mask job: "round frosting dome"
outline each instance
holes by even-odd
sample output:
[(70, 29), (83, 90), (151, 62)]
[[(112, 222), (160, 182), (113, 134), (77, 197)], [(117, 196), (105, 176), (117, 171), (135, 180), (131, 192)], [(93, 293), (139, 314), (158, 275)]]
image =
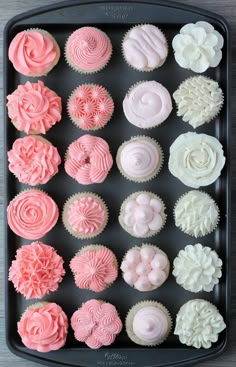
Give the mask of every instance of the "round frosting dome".
[(202, 299), (196, 299), (186, 302), (180, 309), (177, 315), (176, 320), (176, 324), (174, 334), (179, 336), (180, 342), (185, 345), (194, 347), (198, 349), (203, 348), (207, 349), (211, 347), (213, 343), (217, 342), (219, 333), (223, 331), (226, 327), (224, 320), (222, 316), (214, 305)]
[(134, 68), (141, 71), (151, 71), (158, 68), (163, 65), (167, 57), (168, 53), (168, 47), (166, 39), (164, 35), (159, 28), (153, 25), (149, 24), (143, 25), (138, 25), (130, 29), (126, 34), (123, 41), (122, 45), (122, 49), (124, 57), (128, 64)]
[(215, 251), (211, 250), (211, 247), (203, 246), (199, 243), (194, 245), (187, 245), (184, 250), (180, 251), (177, 256), (174, 260), (173, 265), (174, 265), (173, 274), (176, 278), (176, 282), (180, 285), (185, 289), (194, 293), (202, 291), (211, 292), (215, 285), (219, 283), (219, 279), (222, 275), (221, 269), (222, 267), (222, 262)]
[(172, 104), (171, 97), (167, 89), (161, 84), (155, 81), (144, 81), (146, 82), (141, 82), (133, 86), (127, 93), (123, 102), (123, 107), (124, 113), (128, 121), (132, 124), (140, 128), (145, 129), (152, 128), (159, 125), (167, 119), (170, 114), (172, 110)]
[(180, 33), (176, 35), (173, 39), (172, 44), (174, 52), (175, 60), (182, 68), (189, 69), (197, 73), (202, 73), (206, 71), (209, 67), (216, 67), (220, 62), (222, 58), (222, 49), (224, 42), (222, 35), (217, 31), (214, 28), (210, 23), (202, 21), (194, 23), (187, 24), (181, 28)]
[(218, 224), (219, 220), (219, 209), (217, 205), (213, 199), (207, 193), (195, 190), (191, 190), (182, 196), (180, 198), (175, 205), (174, 211), (175, 225), (181, 229), (185, 233), (193, 236), (196, 238), (207, 235), (215, 230)]
[(110, 40), (106, 34), (100, 30), (94, 27), (82, 27), (73, 32), (68, 39), (65, 48), (65, 53), (66, 59), (68, 63), (73, 69), (82, 73), (92, 73), (103, 69), (110, 59), (112, 52), (112, 45)]
[(176, 91), (174, 92), (173, 97), (177, 105), (177, 115), (182, 117), (183, 121), (188, 122), (194, 129), (204, 124), (209, 122), (217, 116), (221, 109), (223, 105), (223, 94), (222, 90), (217, 82), (209, 78), (202, 76), (198, 76), (189, 78), (182, 83), (180, 85)]
[(129, 141), (124, 142), (119, 148), (117, 154), (116, 161), (118, 168), (124, 177), (132, 181), (137, 182), (143, 182), (148, 181), (155, 177), (160, 171), (162, 167), (163, 163), (163, 153), (162, 149), (158, 143), (153, 139), (149, 137), (143, 136), (132, 137)]
[(170, 148), (170, 154), (168, 167), (172, 175), (176, 177), (187, 186), (194, 188), (198, 188), (202, 186), (208, 186), (218, 179), (225, 164), (225, 158), (223, 149), (221, 144), (215, 137), (204, 134), (200, 134), (189, 132), (188, 133), (182, 134), (173, 142)]

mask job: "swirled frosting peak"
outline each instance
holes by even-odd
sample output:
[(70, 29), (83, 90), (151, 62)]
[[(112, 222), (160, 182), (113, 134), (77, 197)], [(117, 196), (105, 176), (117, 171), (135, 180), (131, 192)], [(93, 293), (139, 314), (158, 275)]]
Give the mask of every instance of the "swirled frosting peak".
[(225, 164), (225, 158), (223, 149), (221, 144), (215, 137), (205, 134), (200, 134), (189, 132), (188, 133), (182, 134), (173, 142), (170, 148), (169, 169), (171, 173), (187, 186), (194, 188), (198, 188), (202, 186), (208, 186), (218, 179)]

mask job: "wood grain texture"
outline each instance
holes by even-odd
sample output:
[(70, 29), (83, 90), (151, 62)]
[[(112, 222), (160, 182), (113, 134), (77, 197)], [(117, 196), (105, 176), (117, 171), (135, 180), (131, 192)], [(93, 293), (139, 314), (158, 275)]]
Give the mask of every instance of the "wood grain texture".
[[(234, 203), (236, 191), (236, 126), (235, 122), (236, 118), (236, 31), (236, 5), (235, 0), (180, 0), (176, 2), (197, 6), (203, 9), (209, 10), (223, 16), (228, 22), (231, 28), (232, 34), (232, 57), (233, 61), (232, 76), (232, 126), (232, 154), (231, 158), (232, 172), (232, 224), (236, 223), (236, 202)], [(236, 226), (232, 225), (232, 271), (232, 319), (230, 331), (230, 342), (227, 350), (219, 359), (206, 362), (201, 364), (202, 367), (211, 367), (215, 366), (222, 367), (231, 367), (236, 366), (236, 266), (233, 265), (236, 264)], [(3, 293), (4, 275), (3, 237), (2, 235), (3, 231), (0, 229), (0, 244), (2, 244), (0, 252), (0, 343), (0, 367), (36, 367), (41, 365), (18, 358), (7, 349), (5, 344), (4, 327), (4, 297)], [(3, 29), (6, 22), (15, 15), (32, 9), (42, 5), (47, 5), (60, 2), (57, 0), (47, 0), (36, 2), (32, 0), (0, 0), (0, 87), (2, 96), (2, 76), (3, 72), (2, 67), (2, 61)], [(3, 201), (3, 178), (2, 169), (0, 169), (0, 224), (2, 229), (3, 209), (2, 211)], [(1, 158), (0, 167), (2, 167), (3, 153), (3, 135), (1, 132), (0, 137)], [(1, 116), (3, 116), (3, 99), (0, 97), (0, 106)], [(0, 125), (2, 127), (2, 118)]]

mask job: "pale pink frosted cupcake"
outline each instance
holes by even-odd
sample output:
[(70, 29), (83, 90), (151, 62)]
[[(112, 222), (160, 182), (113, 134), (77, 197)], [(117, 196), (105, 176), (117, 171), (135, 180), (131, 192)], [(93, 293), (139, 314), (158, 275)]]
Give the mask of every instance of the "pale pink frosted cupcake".
[(107, 302), (93, 299), (86, 302), (72, 315), (71, 322), (72, 329), (74, 330), (74, 335), (76, 339), (80, 342), (84, 342), (87, 346), (93, 349), (97, 349), (103, 346), (107, 346), (112, 344), (115, 340), (116, 336), (121, 332), (123, 326), (121, 320), (115, 307), (111, 304)]
[(86, 134), (81, 137), (69, 145), (66, 155), (65, 164), (65, 170), (70, 177), (74, 178), (79, 184), (86, 185), (94, 183), (102, 183), (106, 178), (113, 164), (112, 156), (109, 149), (109, 146), (105, 140), (99, 137)]
[(103, 86), (90, 84), (85, 84), (76, 88), (72, 93), (68, 101), (67, 107), (69, 115), (73, 123), (77, 126), (84, 130), (96, 130), (100, 129), (106, 125), (111, 118), (114, 110), (114, 104), (112, 99), (109, 93)]
[(94, 73), (104, 68), (110, 59), (112, 52), (112, 45), (110, 40), (106, 34), (97, 28), (93, 27), (81, 27), (72, 33), (68, 39), (65, 48), (65, 56), (68, 63), (74, 70), (79, 72), (88, 74), (90, 73)]
[(46, 295), (57, 290), (60, 282), (65, 274), (65, 271), (63, 267), (63, 260), (61, 256), (59, 256), (54, 248), (41, 242), (32, 242), (31, 244), (23, 246), (17, 250), (16, 256), (9, 269), (9, 281), (12, 281), (16, 291), (24, 295), (26, 299), (37, 298), (42, 298)]
[(53, 68), (58, 62), (60, 57), (60, 49), (56, 41), (51, 34), (44, 30), (38, 29), (30, 29), (18, 33), (13, 39), (10, 44), (8, 52), (8, 56), (14, 67), (18, 72), (24, 75), (34, 77), (47, 75)]
[(28, 307), (17, 324), (18, 334), (20, 335), (22, 342), (27, 348), (35, 350), (39, 352), (47, 353), (48, 352), (57, 350), (61, 348), (65, 345), (68, 332), (68, 320), (66, 315), (60, 306), (55, 303), (51, 302), (39, 302)]
[(53, 146), (50, 142), (40, 136), (33, 136), (33, 135), (17, 139), (13, 144), (12, 149), (8, 153), (9, 170), (16, 176), (21, 183), (27, 184), (33, 186), (40, 184), (44, 184), (48, 182), (52, 177), (58, 173), (58, 167), (61, 162), (61, 159), (59, 154), (57, 148)]
[(23, 131), (27, 134), (44, 134), (54, 125), (61, 120), (61, 110), (62, 112), (61, 98), (53, 91), (44, 85), (43, 81), (39, 81), (36, 83), (32, 83), (28, 81), (25, 85), (18, 85), (17, 89), (11, 94), (7, 96), (8, 101), (7, 106), (8, 110), (8, 114), (13, 124), (19, 131)]
[(74, 275), (75, 282), (76, 286), (82, 289), (87, 289), (91, 290), (95, 292), (100, 292), (104, 290), (112, 284), (116, 279), (118, 275), (118, 264), (116, 258), (114, 254), (111, 250), (104, 246), (100, 245), (89, 245), (82, 248), (72, 259), (70, 263), (70, 267)]

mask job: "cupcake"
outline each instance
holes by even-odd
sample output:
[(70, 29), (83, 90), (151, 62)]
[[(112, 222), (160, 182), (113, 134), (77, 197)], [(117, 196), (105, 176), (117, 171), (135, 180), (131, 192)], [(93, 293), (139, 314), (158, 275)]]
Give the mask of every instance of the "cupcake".
[(53, 146), (50, 142), (40, 136), (33, 136), (33, 135), (17, 139), (13, 144), (12, 149), (7, 153), (9, 165), (8, 164), (9, 169), (17, 178), (21, 183), (26, 184), (33, 186), (47, 183), (52, 177), (58, 173), (58, 167), (61, 162), (61, 159), (59, 154), (57, 148)]
[(217, 82), (207, 77), (203, 76), (197, 76), (189, 78), (182, 83), (180, 85), (173, 95), (175, 101), (177, 106), (177, 116), (182, 117), (183, 121), (187, 122), (194, 128), (201, 126), (206, 123), (208, 123), (218, 115), (223, 105), (223, 94), (222, 90)]
[(190, 23), (185, 25), (180, 29), (180, 33), (173, 38), (172, 45), (174, 52), (175, 59), (179, 66), (186, 69), (189, 69), (197, 73), (202, 73), (206, 71), (209, 67), (216, 67), (220, 62), (222, 58), (222, 49), (224, 42), (222, 35), (217, 31), (214, 28), (209, 22), (199, 21), (195, 23)]
[(168, 54), (168, 47), (166, 39), (164, 35), (161, 30), (157, 27), (148, 23), (143, 25), (138, 25), (131, 28), (126, 34), (122, 43), (122, 49), (123, 55), (127, 63), (132, 67), (137, 70), (142, 71), (151, 71), (160, 67), (164, 64)]
[(221, 268), (222, 270), (222, 260), (218, 257), (217, 253), (210, 248), (211, 247), (203, 246), (199, 243), (194, 245), (187, 245), (184, 249), (179, 252), (173, 263), (174, 266), (172, 274), (174, 275), (178, 284), (182, 286), (185, 290), (190, 291), (196, 293), (202, 291), (211, 292), (215, 285), (219, 283), (219, 279), (222, 275)]
[(204, 192), (199, 191), (195, 190), (191, 190), (183, 195), (179, 199), (175, 205), (174, 212), (175, 225), (181, 229), (185, 233), (195, 237), (196, 238), (204, 236), (214, 231), (218, 225), (219, 219), (219, 209), (217, 205), (210, 195)]
[(119, 147), (116, 158), (116, 162), (119, 170), (124, 177), (131, 181), (137, 182), (139, 183), (148, 181), (154, 178), (160, 171), (162, 167), (163, 163), (163, 153), (162, 149), (158, 143), (153, 139), (149, 137), (145, 136), (137, 136), (132, 138), (128, 141), (126, 141)]
[(185, 185), (193, 188), (197, 188), (210, 185), (218, 179), (225, 164), (225, 158), (223, 149), (221, 144), (215, 137), (205, 134), (199, 134), (191, 132), (179, 135), (170, 147), (170, 154), (168, 166), (171, 174), (179, 179)]
[(89, 245), (84, 247), (74, 256), (70, 262), (70, 268), (74, 275), (75, 283), (78, 288), (84, 289), (88, 289), (95, 292), (100, 292), (104, 290), (110, 286), (116, 279), (118, 275), (118, 269), (117, 271), (118, 264), (116, 258), (114, 254), (111, 250), (104, 246), (98, 245)]
[(96, 349), (106, 346), (110, 345), (114, 342), (116, 337), (121, 331), (123, 326), (120, 318), (115, 307), (112, 304), (99, 300), (92, 299), (82, 304), (82, 305), (78, 310), (73, 313), (71, 320), (71, 325), (74, 332), (75, 339), (80, 342), (84, 342), (89, 348)]
[(68, 113), (71, 119), (74, 124), (82, 129), (87, 131), (92, 130), (96, 130), (100, 129), (106, 125), (111, 118), (114, 110), (114, 104), (112, 99), (109, 93), (103, 86), (91, 84), (85, 84), (78, 87), (74, 90), (69, 98), (67, 105)]
[(108, 211), (107, 207), (105, 203), (98, 195), (92, 193), (84, 192), (72, 195), (65, 203), (63, 209), (62, 217), (63, 223), (68, 232), (75, 237), (81, 239), (85, 239), (92, 238), (98, 235), (103, 231), (107, 224), (108, 220)]
[(7, 218), (8, 224), (12, 231), (17, 235), (26, 239), (32, 240), (36, 240), (41, 238), (45, 235), (54, 227), (57, 222), (59, 214), (58, 206), (52, 198), (48, 195), (42, 191), (37, 189), (30, 189), (22, 192), (15, 197), (9, 204), (7, 208)]
[(29, 81), (24, 85), (18, 85), (17, 89), (11, 94), (7, 96), (8, 101), (7, 105), (9, 118), (18, 131), (23, 131), (27, 134), (44, 134), (54, 125), (61, 120), (61, 110), (62, 112), (61, 98), (53, 91), (44, 85), (43, 81), (39, 81), (36, 83), (30, 83)]
[(14, 67), (18, 72), (26, 76), (35, 77), (44, 76), (48, 74), (54, 67), (58, 63), (60, 56), (60, 49), (56, 41), (51, 34), (44, 30), (40, 29), (30, 29), (25, 31), (19, 32), (13, 39), (10, 44), (8, 52), (8, 56)]
[(78, 139), (69, 145), (66, 155), (65, 164), (65, 170), (68, 175), (73, 178), (79, 183), (83, 185), (87, 185), (95, 183), (102, 183), (106, 178), (113, 164), (113, 160), (110, 151), (109, 146), (105, 140), (99, 137), (86, 134), (82, 136)]
[(123, 229), (131, 235), (137, 238), (146, 238), (151, 237), (157, 234), (164, 226), (166, 221), (165, 206), (161, 198), (151, 192), (141, 191), (132, 194), (123, 202), (121, 206), (119, 218), (119, 222)]
[(178, 336), (181, 343), (198, 349), (203, 348), (207, 349), (211, 347), (213, 343), (217, 342), (219, 333), (223, 331), (226, 327), (225, 323), (222, 316), (214, 305), (209, 302), (202, 299), (195, 299), (187, 302), (181, 307), (177, 315), (176, 320), (176, 324), (174, 334)]
[(106, 34), (99, 29), (94, 27), (90, 27), (82, 27), (73, 32), (68, 39), (66, 43), (65, 50), (65, 55), (67, 63), (75, 70), (83, 74), (91, 74), (96, 72), (102, 69), (106, 66), (110, 59), (112, 54), (112, 45), (110, 40)]
[(61, 348), (65, 345), (68, 332), (68, 320), (66, 315), (60, 306), (55, 303), (51, 302), (40, 302), (33, 305), (29, 306), (23, 314), (19, 322), (17, 323), (18, 333), (20, 335), (22, 342), (27, 348), (35, 350), (39, 352), (47, 353), (48, 352), (57, 350)]
[(167, 119), (170, 114), (172, 110), (172, 104), (171, 97), (167, 89), (161, 84), (155, 81), (146, 81), (135, 84), (133, 87), (132, 86), (126, 95), (123, 102), (123, 107), (124, 113), (128, 121), (135, 126), (144, 129), (149, 129), (158, 126)]
[(64, 260), (59, 256), (54, 248), (38, 241), (39, 242), (33, 242), (28, 245), (24, 245), (17, 250), (16, 256), (9, 269), (9, 275), (8, 280), (12, 282), (17, 292), (21, 293), (26, 299), (37, 298), (42, 298), (46, 295), (57, 290), (59, 284), (65, 274), (65, 271), (63, 267)]
[(120, 267), (123, 273), (123, 278), (126, 283), (138, 290), (143, 292), (147, 291), (151, 291), (156, 289), (160, 287), (168, 278), (170, 265), (167, 255), (161, 250), (157, 247), (150, 244), (143, 244), (140, 247), (136, 246), (131, 248), (124, 257)]
[(144, 346), (150, 346), (150, 347), (158, 345), (164, 342), (168, 336), (171, 330), (172, 322), (169, 312), (161, 303), (154, 301), (144, 301), (136, 304), (130, 309), (126, 318), (126, 331), (130, 339), (135, 343)]

